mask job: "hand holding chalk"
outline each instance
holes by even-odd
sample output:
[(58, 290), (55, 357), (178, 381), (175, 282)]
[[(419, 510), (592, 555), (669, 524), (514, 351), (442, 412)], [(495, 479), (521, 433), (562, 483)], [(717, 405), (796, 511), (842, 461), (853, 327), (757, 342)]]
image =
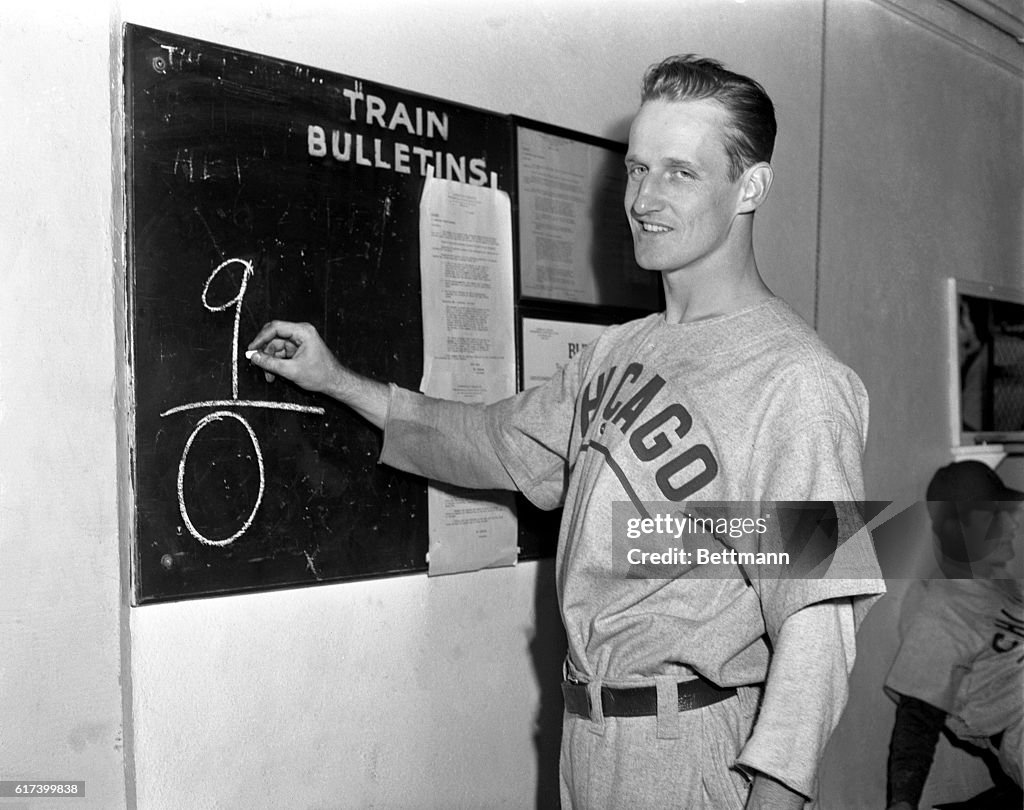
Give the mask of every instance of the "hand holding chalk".
[(265, 372), (270, 380), (279, 375), (310, 391), (324, 393), (347, 405), (377, 428), (383, 428), (390, 403), (390, 389), (388, 385), (371, 380), (348, 369), (340, 363), (311, 324), (274, 321), (265, 325), (247, 348), (246, 357)]
[[(258, 366), (260, 365), (256, 358), (260, 354), (259, 350), (252, 349), (245, 351), (245, 358), (253, 364)], [(273, 382), (275, 378), (275, 375), (265, 371), (264, 376), (267, 382)]]
[(293, 323), (282, 321), (275, 321), (265, 325), (249, 345), (245, 353), (250, 362), (264, 370), (269, 381), (273, 380), (274, 375), (281, 376), (310, 391), (330, 393), (343, 372), (343, 368), (325, 344), (315, 328), (307, 323)]

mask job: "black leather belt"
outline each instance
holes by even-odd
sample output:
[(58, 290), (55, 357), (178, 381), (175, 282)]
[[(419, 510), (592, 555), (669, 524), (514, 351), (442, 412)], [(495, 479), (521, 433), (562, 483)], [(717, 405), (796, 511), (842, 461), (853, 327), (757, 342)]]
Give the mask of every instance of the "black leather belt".
[[(620, 689), (602, 686), (600, 691), (603, 715), (619, 717), (654, 716), (658, 714), (657, 690), (655, 686)], [(735, 695), (737, 690), (733, 687), (721, 688), (701, 678), (678, 683), (678, 710), (682, 712), (701, 708), (712, 705)], [(565, 680), (561, 683), (566, 711), (586, 719), (591, 719), (589, 692), (586, 683)]]

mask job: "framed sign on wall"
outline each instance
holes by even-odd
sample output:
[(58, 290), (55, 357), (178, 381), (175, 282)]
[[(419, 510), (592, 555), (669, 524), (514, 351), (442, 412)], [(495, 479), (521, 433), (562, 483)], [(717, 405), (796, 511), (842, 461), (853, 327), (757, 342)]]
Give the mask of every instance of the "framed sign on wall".
[(423, 365), (418, 219), (426, 176), (511, 190), (509, 127), (507, 117), (289, 62), (129, 24), (125, 51), (130, 367), (134, 404), (133, 466), (136, 509), (134, 582), (137, 601), (146, 602), (426, 570), (426, 481), (377, 464), (381, 436), (351, 412), (281, 381), (271, 384), (243, 357), (244, 348), (264, 322), (275, 318), (310, 322), (355, 371), (416, 389)]

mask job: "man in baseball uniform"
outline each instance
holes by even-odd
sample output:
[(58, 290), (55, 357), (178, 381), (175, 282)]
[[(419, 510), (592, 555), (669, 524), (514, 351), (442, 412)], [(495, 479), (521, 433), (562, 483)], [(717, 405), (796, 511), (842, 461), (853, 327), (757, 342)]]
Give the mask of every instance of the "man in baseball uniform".
[(912, 584), (905, 599), (901, 621), (901, 645), (885, 683), (886, 691), (898, 702), (888, 764), (888, 798), (890, 810), (911, 810), (918, 806), (943, 726), (966, 743), (994, 756), (1004, 776), (991, 790), (956, 807), (996, 810), (1022, 807), (1022, 724), (1024, 720), (1024, 595), (1022, 585), (1021, 509), (1024, 493), (1006, 487), (995, 472), (978, 461), (953, 463), (937, 471), (928, 488), (927, 495), (942, 575)]
[(640, 267), (661, 274), (666, 311), (608, 329), (547, 383), (484, 408), (436, 400), (357, 376), (338, 362), (311, 325), (274, 321), (249, 344), (256, 366), (344, 402), (385, 431), (381, 462), (461, 486), (517, 489), (542, 508), (564, 507), (556, 564), (559, 603), (568, 641), (561, 760), (561, 800), (565, 810), (686, 808), (782, 810), (801, 807), (814, 792), (817, 763), (846, 700), (857, 623), (884, 588), (866, 531), (834, 545), (827, 557), (829, 577), (773, 577), (758, 565), (733, 562), (725, 545), (716, 546), (719, 564), (685, 566), (670, 578), (616, 575), (620, 545), (613, 536), (614, 505), (653, 522), (656, 503), (670, 503), (683, 515), (700, 502), (747, 504), (782, 501), (848, 504), (863, 499), (861, 459), (867, 428), (867, 395), (860, 380), (763, 281), (753, 252), (753, 216), (769, 195), (776, 124), (773, 105), (761, 85), (710, 60), (680, 55), (647, 70), (625, 160), (624, 206)]

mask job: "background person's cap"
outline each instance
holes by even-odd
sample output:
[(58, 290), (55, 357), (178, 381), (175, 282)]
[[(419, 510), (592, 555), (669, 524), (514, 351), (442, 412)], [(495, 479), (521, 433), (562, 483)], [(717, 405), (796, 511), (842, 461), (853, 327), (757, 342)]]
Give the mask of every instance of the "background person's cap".
[(941, 468), (936, 472), (928, 486), (926, 496), (927, 502), (964, 502), (981, 501), (998, 505), (1001, 502), (1007, 502), (1007, 508), (1016, 508), (1017, 502), (1024, 501), (1024, 492), (1007, 487), (995, 471), (981, 461), (963, 461), (953, 463)]
[(927, 506), (936, 535), (940, 567), (946, 577), (959, 578), (973, 578), (973, 565), (992, 553), (993, 549), (988, 536), (982, 541), (977, 537), (969, 538), (963, 530), (961, 523), (965, 509), (991, 512), (1016, 510), (1024, 499), (1024, 492), (1007, 487), (995, 471), (980, 461), (965, 461), (949, 464), (936, 472), (927, 488)]

